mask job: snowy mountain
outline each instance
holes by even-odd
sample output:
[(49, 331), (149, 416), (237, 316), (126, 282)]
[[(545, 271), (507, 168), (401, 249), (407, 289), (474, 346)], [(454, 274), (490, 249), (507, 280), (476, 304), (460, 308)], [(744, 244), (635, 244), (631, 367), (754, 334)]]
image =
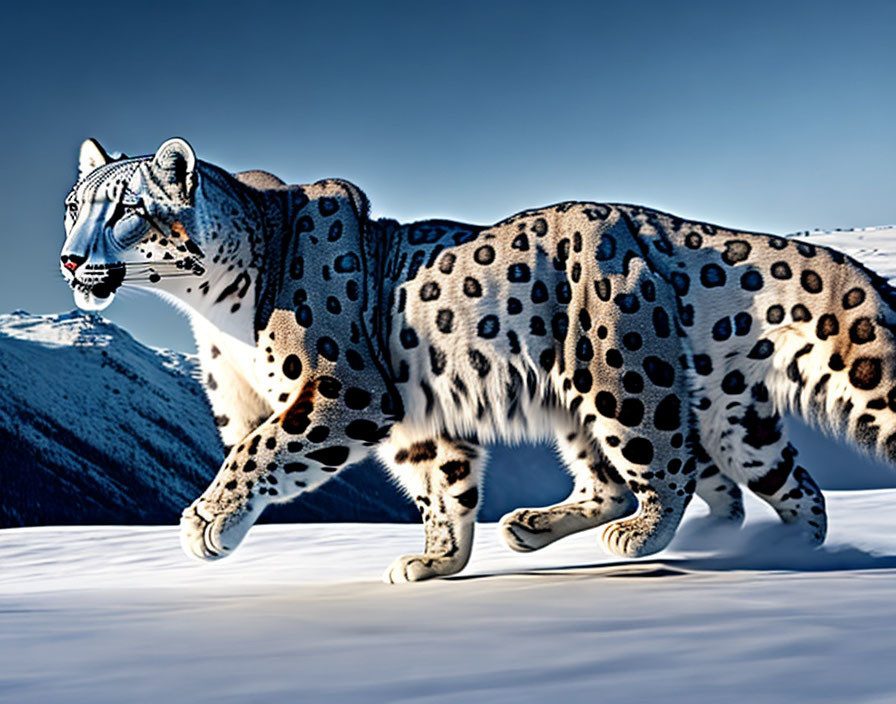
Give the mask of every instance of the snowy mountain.
[[(148, 348), (133, 339), (127, 332), (95, 315), (78, 313), (38, 316), (20, 312), (0, 316), (0, 527), (55, 524), (174, 523), (184, 507), (206, 487), (223, 459), (223, 450), (204, 393), (195, 378), (195, 360), (182, 354)], [(413, 520), (416, 513), (374, 464), (343, 473), (318, 491), (286, 506), (278, 507), (266, 514), (267, 520)]]

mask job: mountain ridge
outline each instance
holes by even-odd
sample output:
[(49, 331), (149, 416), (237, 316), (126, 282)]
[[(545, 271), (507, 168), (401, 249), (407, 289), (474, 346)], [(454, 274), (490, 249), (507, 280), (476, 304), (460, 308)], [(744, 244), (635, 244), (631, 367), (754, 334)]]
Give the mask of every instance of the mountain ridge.
[[(197, 359), (182, 353), (150, 348), (135, 340), (127, 331), (97, 315), (77, 312), (35, 316), (19, 311), (0, 315), (0, 527), (59, 524), (175, 523), (181, 511), (209, 484), (225, 456), (206, 397), (197, 379)], [(416, 519), (416, 511), (384, 477), (377, 465), (369, 464), (341, 474), (319, 490), (266, 512), (266, 520), (315, 521), (325, 520), (407, 521)]]

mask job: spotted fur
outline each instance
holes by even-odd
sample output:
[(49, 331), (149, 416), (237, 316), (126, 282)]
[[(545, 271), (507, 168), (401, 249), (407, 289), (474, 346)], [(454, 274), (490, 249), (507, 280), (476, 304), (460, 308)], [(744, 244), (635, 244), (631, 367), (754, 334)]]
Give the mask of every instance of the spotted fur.
[(167, 141), (153, 156), (112, 160), (91, 139), (82, 147), (80, 179), (68, 199), (62, 269), (82, 307), (104, 308), (121, 285), (150, 286), (191, 312), (206, 390), (229, 454), (212, 485), (182, 515), (182, 541), (188, 553), (210, 560), (232, 552), (266, 505), (309, 491), (374, 449), (422, 512), (426, 537), (423, 553), (397, 559), (385, 574), (388, 581), (412, 581), (458, 572), (469, 558), (485, 456), (482, 442), (539, 439), (555, 440), (576, 483), (570, 498), (553, 507), (515, 510), (500, 525), (510, 548), (532, 551), (574, 532), (605, 524), (604, 545), (619, 556), (644, 556), (667, 546), (694, 492), (709, 504), (713, 516), (736, 523), (744, 517), (739, 485), (745, 484), (816, 545), (827, 531), (823, 496), (782, 434), (781, 413), (789, 410), (890, 460), (896, 460), (896, 359), (894, 341), (896, 293), (882, 279), (841, 253), (798, 240), (729, 230), (633, 206), (572, 202), (524, 212), (488, 228), (439, 220), (405, 224), (369, 218), (365, 195), (344, 180), (289, 187), (263, 171), (234, 176), (198, 160), (183, 140)]

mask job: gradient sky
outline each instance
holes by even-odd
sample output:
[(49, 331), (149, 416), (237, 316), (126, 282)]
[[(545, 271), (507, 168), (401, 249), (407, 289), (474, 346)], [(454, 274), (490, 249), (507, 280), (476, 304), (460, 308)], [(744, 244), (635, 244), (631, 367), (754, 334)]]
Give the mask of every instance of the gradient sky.
[[(77, 150), (84, 137), (95, 136), (108, 150), (146, 155), (172, 135), (189, 139), (200, 157), (234, 171), (261, 167), (297, 184), (334, 176), (350, 179), (367, 192), (376, 215), (408, 220), (435, 216), (488, 224), (523, 209), (568, 199), (633, 202), (735, 227), (785, 233), (808, 228), (853, 227), (896, 223), (896, 2), (445, 2), (133, 3), (117, 2), (5, 3), (0, 31), (0, 86), (2, 90), (0, 166), (0, 311), (56, 312), (74, 307), (58, 269), (64, 198), (75, 178)], [(119, 295), (106, 314), (146, 343), (192, 349), (187, 321), (149, 294)]]

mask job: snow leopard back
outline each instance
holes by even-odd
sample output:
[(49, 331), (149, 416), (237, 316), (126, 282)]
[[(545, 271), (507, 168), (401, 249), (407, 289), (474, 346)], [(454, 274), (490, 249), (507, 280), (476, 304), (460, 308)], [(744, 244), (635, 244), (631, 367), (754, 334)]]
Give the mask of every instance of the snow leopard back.
[[(638, 418), (636, 397), (624, 384), (661, 393), (651, 378), (684, 373), (689, 379), (688, 399), (706, 444), (733, 457), (728, 468), (738, 479), (738, 446), (763, 446), (780, 440), (782, 430), (777, 411), (791, 410), (823, 429), (849, 437), (859, 445), (893, 460), (896, 455), (896, 373), (892, 327), (896, 319), (890, 304), (896, 297), (885, 281), (840, 252), (783, 237), (730, 230), (633, 206), (568, 203), (522, 213), (487, 229), (437, 220), (394, 228), (389, 264), (383, 271), (389, 298), (384, 326), (390, 365), (413, 418), (424, 425), (487, 438), (517, 439), (549, 436), (553, 406), (599, 417), (613, 395), (613, 416), (618, 418), (627, 400), (628, 421)], [(768, 400), (777, 409), (775, 416), (762, 416), (754, 409)]]
[[(680, 370), (681, 345), (674, 327), (675, 299), (671, 287), (652, 271), (627, 224), (614, 207), (595, 204), (567, 203), (548, 208), (524, 212), (487, 229), (439, 221), (419, 223), (399, 229), (387, 277), (392, 282), (388, 336), (391, 367), (407, 404), (408, 415), (415, 423), (456, 434), (509, 440), (550, 438), (570, 413), (594, 424), (598, 418), (621, 418), (630, 428), (645, 423), (654, 432), (655, 418), (644, 418), (644, 406), (666, 399)], [(660, 423), (677, 429), (681, 422), (677, 399), (662, 406), (669, 418)]]

